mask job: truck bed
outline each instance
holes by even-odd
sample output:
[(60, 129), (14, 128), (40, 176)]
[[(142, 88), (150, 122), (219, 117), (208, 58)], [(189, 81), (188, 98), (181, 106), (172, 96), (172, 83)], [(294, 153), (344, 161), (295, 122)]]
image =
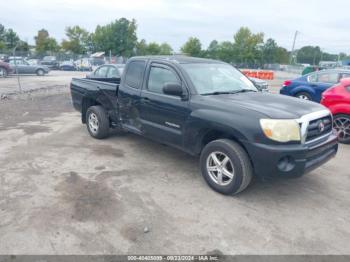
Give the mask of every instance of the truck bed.
[[(95, 100), (99, 97), (107, 99), (113, 100), (117, 99), (119, 84), (100, 81), (84, 78), (83, 79), (77, 78), (73, 78), (70, 86), (73, 105), (75, 109), (81, 112), (83, 107), (84, 100), (91, 98)], [(104, 103), (109, 102), (114, 102), (112, 101), (100, 101)]]

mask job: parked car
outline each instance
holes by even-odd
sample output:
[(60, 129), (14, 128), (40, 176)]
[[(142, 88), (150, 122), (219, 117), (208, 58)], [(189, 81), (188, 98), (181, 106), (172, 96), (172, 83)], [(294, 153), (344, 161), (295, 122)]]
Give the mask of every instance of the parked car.
[(23, 59), (11, 59), (9, 64), (10, 64), (11, 69), (16, 73), (21, 74), (35, 74), (39, 76), (44, 76), (44, 75), (49, 73), (50, 69), (46, 66), (40, 65), (31, 65)]
[(327, 90), (322, 94), (322, 98), (321, 103), (325, 106), (332, 112), (333, 116), (333, 127), (337, 130), (338, 134), (338, 138), (341, 143), (345, 143), (350, 144), (350, 78), (342, 78), (339, 84)]
[(250, 77), (249, 78), (253, 83), (257, 89), (261, 92), (269, 92), (268, 83), (264, 80), (258, 78)]
[(74, 62), (76, 66), (77, 70), (82, 71), (92, 71), (92, 66), (88, 58), (81, 58), (83, 59), (79, 59)]
[(104, 58), (94, 57), (93, 57), (89, 58), (89, 60), (91, 65), (96, 67), (101, 65), (105, 64), (105, 62)]
[(93, 138), (102, 139), (108, 136), (110, 128), (117, 128), (131, 132), (180, 149), (192, 155), (200, 156), (201, 173), (210, 187), (223, 194), (234, 194), (246, 189), (254, 175), (264, 178), (278, 177), (296, 177), (315, 169), (337, 154), (337, 134), (332, 129), (331, 113), (322, 105), (285, 96), (259, 92), (253, 84), (239, 71), (229, 64), (214, 60), (177, 56), (164, 57), (134, 57), (128, 60), (122, 75), (120, 84), (110, 83), (88, 79), (73, 79), (71, 83), (71, 94), (74, 107), (81, 113), (81, 118)]
[(120, 83), (120, 79), (124, 69), (125, 65), (123, 64), (106, 64), (101, 66), (100, 66), (94, 70), (95, 71), (88, 75), (87, 74), (87, 78), (94, 80), (107, 82), (116, 83)]
[(299, 98), (316, 102), (320, 102), (322, 93), (329, 88), (340, 81), (343, 77), (350, 77), (350, 70), (342, 69), (333, 69), (331, 70), (323, 70), (311, 73), (300, 77), (293, 80), (288, 80), (284, 82), (283, 86), (280, 91), (280, 94), (292, 96)]
[(39, 65), (40, 64), (40, 60), (38, 59), (27, 59), (29, 60), (25, 60), (31, 65)]
[(40, 63), (41, 65), (45, 65), (46, 66), (52, 70), (57, 70), (59, 69), (59, 65), (60, 65), (55, 56), (45, 56)]
[(75, 71), (77, 70), (76, 66), (73, 61), (64, 61), (60, 64), (59, 68), (60, 70), (65, 71)]
[(7, 77), (9, 74), (13, 72), (13, 71), (9, 64), (5, 62), (0, 61), (0, 78)]

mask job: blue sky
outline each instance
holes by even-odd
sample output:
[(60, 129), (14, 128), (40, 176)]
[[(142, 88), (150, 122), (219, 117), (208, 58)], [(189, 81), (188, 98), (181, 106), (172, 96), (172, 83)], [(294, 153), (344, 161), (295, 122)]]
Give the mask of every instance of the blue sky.
[(242, 26), (247, 26), (254, 32), (265, 32), (265, 38), (272, 37), (282, 46), (290, 50), (294, 33), (297, 29), (300, 33), (296, 44), (297, 48), (306, 45), (319, 45), (323, 51), (337, 53), (342, 51), (350, 54), (349, 14), (350, 6), (350, 0), (318, 0), (293, 0), (267, 0), (261, 1), (253, 0), (160, 0), (37, 0), (1, 0), (0, 22), (8, 28), (13, 28), (23, 39), (33, 43), (33, 37), (39, 29), (44, 28), (60, 41), (64, 38), (64, 30), (66, 26), (80, 25), (90, 31), (94, 30), (97, 24), (105, 24), (117, 18), (125, 17), (129, 19), (136, 18), (138, 25), (138, 37), (148, 41), (169, 42), (176, 51), (191, 36), (198, 37), (205, 48), (214, 39), (221, 41), (232, 40), (235, 32)]

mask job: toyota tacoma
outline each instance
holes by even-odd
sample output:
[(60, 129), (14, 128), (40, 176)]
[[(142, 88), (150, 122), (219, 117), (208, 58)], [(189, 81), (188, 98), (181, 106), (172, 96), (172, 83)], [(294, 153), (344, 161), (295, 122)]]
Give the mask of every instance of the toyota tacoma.
[(117, 128), (137, 134), (180, 149), (190, 154), (199, 156), (201, 173), (210, 187), (223, 194), (235, 194), (244, 190), (255, 176), (265, 179), (276, 177), (298, 177), (320, 166), (336, 155), (338, 147), (337, 136), (332, 127), (332, 116), (329, 110), (319, 104), (281, 95), (259, 92), (251, 81), (231, 65), (219, 61), (180, 56), (136, 57), (129, 59), (119, 83), (110, 83), (88, 79), (73, 79), (71, 83), (71, 94), (74, 107), (81, 112), (81, 119), (86, 125), (91, 136), (98, 139), (107, 138), (110, 128)]

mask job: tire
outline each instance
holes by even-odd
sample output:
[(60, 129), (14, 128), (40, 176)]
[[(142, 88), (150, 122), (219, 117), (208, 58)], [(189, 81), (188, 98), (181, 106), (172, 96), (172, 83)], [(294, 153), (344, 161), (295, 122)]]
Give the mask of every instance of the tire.
[(346, 144), (350, 144), (350, 115), (340, 114), (334, 116), (333, 123), (334, 128), (337, 130), (338, 134), (338, 141), (341, 143)]
[[(221, 139), (213, 141), (206, 145), (202, 151), (200, 158), (200, 164), (201, 172), (208, 185), (214, 190), (220, 193), (227, 195), (237, 194), (245, 189), (251, 182), (253, 174), (253, 169), (249, 157), (244, 149), (237, 143), (228, 139)], [(221, 167), (217, 168), (217, 163), (212, 156), (215, 155), (217, 160), (221, 163)], [(232, 179), (226, 174), (231, 173)], [(219, 172), (221, 172), (221, 182)]]
[(44, 76), (45, 75), (45, 71), (42, 69), (38, 69), (36, 72), (37, 75), (40, 76)]
[(0, 67), (0, 78), (4, 78), (8, 76), (8, 72), (7, 72), (6, 68)]
[(312, 98), (310, 94), (306, 92), (302, 92), (298, 93), (294, 96), (300, 99), (311, 101), (312, 101)]
[(89, 132), (92, 137), (98, 139), (102, 139), (106, 138), (109, 134), (109, 130), (110, 124), (108, 116), (106, 112), (102, 106), (92, 106), (90, 107), (89, 107), (86, 113), (86, 125)]

